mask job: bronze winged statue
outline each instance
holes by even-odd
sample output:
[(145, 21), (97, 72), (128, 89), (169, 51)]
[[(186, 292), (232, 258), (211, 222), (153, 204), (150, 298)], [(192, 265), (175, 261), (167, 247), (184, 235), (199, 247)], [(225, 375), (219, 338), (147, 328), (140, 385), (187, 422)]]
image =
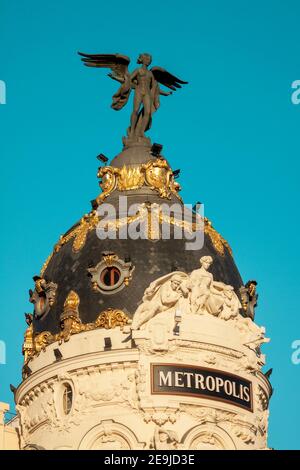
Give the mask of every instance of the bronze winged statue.
[[(148, 141), (143, 134), (151, 127), (153, 113), (157, 110), (160, 104), (159, 99), (159, 95), (167, 96), (187, 82), (181, 80), (164, 69), (156, 66), (148, 69), (152, 61), (151, 55), (147, 53), (143, 53), (139, 55), (137, 62), (141, 66), (130, 73), (128, 69), (130, 58), (124, 55), (118, 54), (87, 54), (78, 52), (87, 67), (106, 68), (110, 68), (112, 72), (107, 75), (113, 79), (121, 83), (121, 85), (117, 92), (113, 95), (112, 108), (117, 111), (123, 108), (127, 104), (131, 91), (134, 90), (134, 102), (130, 122), (130, 126), (127, 131), (127, 142), (140, 142), (144, 140)], [(167, 92), (160, 89), (159, 84), (163, 85), (173, 91)]]

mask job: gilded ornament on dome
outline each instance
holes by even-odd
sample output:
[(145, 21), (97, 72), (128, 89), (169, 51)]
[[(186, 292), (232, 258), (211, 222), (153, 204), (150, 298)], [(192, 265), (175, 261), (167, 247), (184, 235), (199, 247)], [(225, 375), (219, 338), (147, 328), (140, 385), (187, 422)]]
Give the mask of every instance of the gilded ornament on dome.
[[(152, 207), (144, 203), (140, 205), (140, 211), (135, 215), (102, 222), (96, 211), (93, 211), (82, 218), (79, 224), (65, 235), (61, 237), (57, 244), (55, 245), (54, 250), (48, 257), (41, 270), (41, 278), (50, 263), (54, 253), (59, 252), (62, 247), (71, 240), (74, 239), (72, 248), (74, 252), (78, 252), (85, 244), (88, 233), (96, 228), (99, 223), (101, 227), (110, 230), (118, 230), (125, 225), (129, 225), (133, 222), (142, 221), (149, 217), (148, 211)], [(204, 230), (205, 234), (208, 235), (215, 249), (221, 256), (225, 256), (225, 248), (232, 256), (232, 251), (230, 246), (226, 240), (214, 229), (210, 220), (205, 217), (202, 223), (193, 223), (170, 216), (161, 212), (154, 211), (154, 218), (159, 218), (159, 224), (166, 223), (180, 227), (190, 233), (200, 230)], [(153, 230), (148, 230), (149, 239), (157, 239), (157, 230), (152, 238)], [(171, 185), (177, 185), (172, 176), (170, 180)], [(179, 198), (181, 197), (177, 194)]]
[(33, 336), (34, 337), (34, 351), (33, 355), (37, 354), (37, 356), (40, 352), (45, 350), (47, 345), (50, 344), (53, 336), (49, 331), (45, 331)]
[(128, 166), (124, 165), (121, 169), (109, 166), (101, 167), (98, 172), (97, 176), (101, 179), (100, 185), (103, 192), (98, 196), (96, 200), (99, 205), (115, 190), (126, 191), (139, 189), (144, 185), (148, 186), (152, 189), (157, 191), (160, 197), (170, 199), (172, 194), (181, 200), (179, 195), (180, 185), (174, 181), (173, 173), (166, 160), (161, 158), (156, 161), (150, 160), (148, 163), (137, 166)]
[(103, 259), (106, 265), (107, 266), (109, 267), (113, 265), (113, 263), (118, 261), (118, 255), (117, 255), (114, 253), (103, 253)]
[(154, 162), (150, 161), (149, 163), (145, 165), (146, 175), (146, 181), (149, 186), (153, 189), (158, 190), (160, 197), (169, 199), (171, 195), (170, 181), (172, 172), (168, 165), (166, 161), (162, 159), (158, 159), (158, 160)]
[(100, 313), (95, 322), (95, 327), (98, 328), (112, 329), (118, 326), (122, 328), (130, 322), (129, 318), (122, 310), (110, 308)]
[(124, 191), (138, 189), (142, 187), (145, 181), (144, 174), (142, 167), (126, 167), (125, 165), (118, 171), (117, 184), (119, 191)]
[(78, 307), (80, 302), (80, 298), (76, 292), (72, 290), (68, 295), (64, 303), (64, 307), (60, 321), (61, 331), (56, 334), (46, 331), (40, 333), (34, 334), (32, 320), (32, 315), (26, 313), (26, 321), (28, 325), (24, 335), (24, 341), (22, 350), (25, 364), (33, 357), (40, 354), (41, 351), (45, 351), (47, 346), (57, 341), (60, 344), (68, 341), (72, 335), (97, 329), (110, 329), (118, 327), (122, 330), (124, 326), (129, 324), (131, 321), (127, 314), (120, 309), (115, 309), (109, 308), (100, 313), (94, 322), (83, 324), (79, 317)]
[(222, 256), (224, 256), (225, 252), (225, 248), (227, 249), (230, 255), (232, 255), (232, 251), (230, 246), (226, 240), (213, 228), (212, 223), (209, 219), (205, 218), (204, 219), (204, 228), (205, 234), (207, 234), (210, 238), (217, 252)]
[(64, 311), (70, 310), (77, 311), (80, 301), (80, 299), (78, 295), (75, 291), (71, 290), (68, 295), (64, 303)]
[(105, 198), (113, 191), (115, 190), (116, 186), (116, 179), (117, 169), (115, 169), (109, 166), (104, 166), (106, 167), (100, 167), (98, 171), (97, 177), (102, 179), (101, 180), (99, 184), (102, 190), (102, 193), (98, 196), (96, 200), (98, 204), (102, 203)]

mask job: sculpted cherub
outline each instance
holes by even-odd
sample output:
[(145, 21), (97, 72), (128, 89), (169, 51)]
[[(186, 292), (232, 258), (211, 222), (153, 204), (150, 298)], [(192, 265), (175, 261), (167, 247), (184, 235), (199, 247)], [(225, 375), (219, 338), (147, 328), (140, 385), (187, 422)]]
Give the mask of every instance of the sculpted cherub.
[(135, 141), (139, 141), (144, 138), (144, 134), (151, 126), (153, 113), (159, 108), (159, 95), (167, 96), (173, 93), (160, 90), (159, 83), (174, 91), (182, 85), (188, 83), (181, 80), (164, 69), (156, 66), (148, 69), (152, 61), (151, 55), (147, 53), (143, 53), (138, 56), (137, 63), (141, 66), (130, 73), (128, 69), (130, 58), (124, 55), (118, 54), (87, 54), (79, 52), (85, 65), (89, 67), (104, 68), (110, 68), (112, 72), (108, 74), (109, 77), (121, 83), (121, 87), (113, 96), (112, 108), (115, 110), (120, 110), (127, 104), (131, 90), (134, 90), (134, 96), (133, 111), (131, 115), (130, 124), (127, 133), (130, 140)]

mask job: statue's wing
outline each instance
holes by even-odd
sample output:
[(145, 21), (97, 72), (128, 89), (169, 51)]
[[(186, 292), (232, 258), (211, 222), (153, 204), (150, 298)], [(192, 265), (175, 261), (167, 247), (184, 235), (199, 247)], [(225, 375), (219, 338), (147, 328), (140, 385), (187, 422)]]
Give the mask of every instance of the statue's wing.
[(183, 81), (170, 73), (166, 70), (160, 67), (156, 66), (151, 69), (151, 70), (156, 80), (163, 85), (175, 91), (177, 88), (181, 88), (181, 85), (187, 84), (188, 82)]
[(111, 107), (115, 110), (119, 110), (123, 108), (126, 104), (128, 100), (130, 94), (131, 88), (131, 82), (130, 75), (128, 70), (128, 66), (130, 62), (129, 57), (119, 54), (87, 54), (79, 52), (77, 53), (82, 56), (82, 60), (86, 66), (90, 67), (101, 68), (107, 68), (111, 69), (112, 73), (108, 74), (111, 78), (116, 80), (121, 83), (121, 85), (117, 92), (113, 95), (113, 99)]
[(78, 53), (82, 58), (83, 64), (89, 67), (104, 68), (111, 68), (113, 77), (121, 78), (124, 79), (128, 74), (128, 66), (130, 62), (130, 58), (124, 55), (118, 54), (87, 54), (79, 52)]

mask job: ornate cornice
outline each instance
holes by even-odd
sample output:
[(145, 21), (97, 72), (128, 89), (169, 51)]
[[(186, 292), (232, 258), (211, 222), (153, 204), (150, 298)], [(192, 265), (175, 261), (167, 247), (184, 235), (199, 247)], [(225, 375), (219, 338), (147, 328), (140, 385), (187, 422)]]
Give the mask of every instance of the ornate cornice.
[(32, 325), (30, 325), (25, 334), (23, 349), (24, 358), (26, 363), (33, 357), (41, 352), (49, 345), (57, 341), (60, 343), (68, 341), (72, 335), (101, 328), (110, 329), (120, 327), (121, 329), (131, 321), (127, 315), (122, 310), (109, 308), (100, 313), (95, 321), (91, 323), (83, 324), (76, 312), (79, 304), (79, 296), (73, 291), (71, 291), (66, 300), (64, 306), (64, 310), (61, 316), (61, 331), (56, 334), (51, 334), (48, 330), (34, 335), (32, 329)]

